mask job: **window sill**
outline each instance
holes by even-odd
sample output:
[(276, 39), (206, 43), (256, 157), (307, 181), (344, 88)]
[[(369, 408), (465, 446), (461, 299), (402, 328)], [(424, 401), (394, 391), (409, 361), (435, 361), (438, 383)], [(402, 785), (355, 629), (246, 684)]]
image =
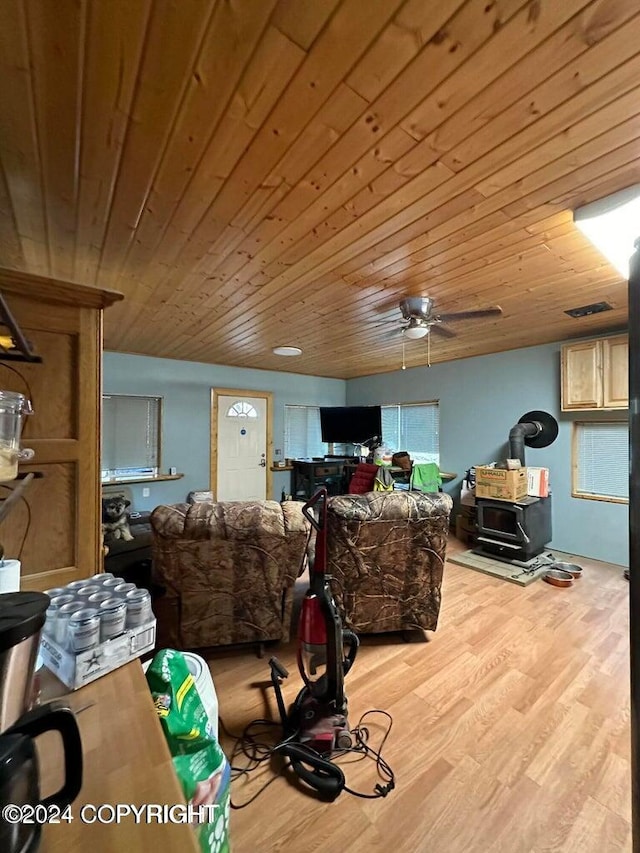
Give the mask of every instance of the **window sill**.
[(116, 478), (101, 481), (101, 485), (115, 485), (126, 484), (149, 483), (153, 482), (177, 480), (184, 477), (184, 473), (179, 473), (175, 474), (162, 474), (154, 476), (136, 477), (132, 478), (128, 477)]
[(626, 497), (619, 497), (579, 492), (573, 491), (571, 496), (574, 498), (599, 501), (620, 504), (628, 504), (630, 500)]

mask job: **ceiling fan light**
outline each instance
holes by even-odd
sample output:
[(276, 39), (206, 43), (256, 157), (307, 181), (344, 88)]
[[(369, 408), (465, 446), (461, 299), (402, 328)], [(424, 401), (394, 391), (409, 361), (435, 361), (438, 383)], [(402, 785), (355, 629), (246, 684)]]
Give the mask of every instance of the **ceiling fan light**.
[(425, 325), (411, 325), (404, 329), (404, 333), (407, 338), (412, 339), (419, 339), (425, 337), (429, 331), (429, 327)]

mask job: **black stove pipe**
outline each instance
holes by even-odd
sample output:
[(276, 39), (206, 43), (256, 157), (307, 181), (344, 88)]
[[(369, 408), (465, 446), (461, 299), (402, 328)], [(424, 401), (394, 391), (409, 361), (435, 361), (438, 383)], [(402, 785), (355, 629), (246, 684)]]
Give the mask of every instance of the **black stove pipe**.
[(630, 656), (631, 745), (632, 803), (632, 832), (634, 853), (640, 853), (640, 238), (635, 243), (635, 251), (631, 259), (628, 293), (629, 299), (629, 453), (630, 465), (629, 488), (629, 570)]
[(515, 459), (519, 459), (523, 468), (525, 465), (525, 438), (535, 437), (541, 432), (542, 428), (541, 424), (537, 422), (516, 423), (511, 429), (509, 433), (509, 458)]

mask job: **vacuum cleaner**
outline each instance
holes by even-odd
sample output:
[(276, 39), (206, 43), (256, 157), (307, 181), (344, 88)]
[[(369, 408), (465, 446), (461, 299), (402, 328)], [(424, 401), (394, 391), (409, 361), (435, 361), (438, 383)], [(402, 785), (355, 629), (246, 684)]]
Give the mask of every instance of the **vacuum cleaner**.
[(297, 662), (304, 685), (290, 709), (286, 711), (281, 685), (289, 673), (275, 657), (270, 660), (271, 676), (284, 733), (278, 752), (289, 760), (295, 775), (326, 799), (334, 800), (346, 785), (343, 771), (330, 760), (333, 752), (353, 747), (348, 721), (347, 699), (344, 689), (344, 678), (353, 665), (359, 645), (358, 637), (352, 631), (343, 629), (341, 618), (331, 592), (326, 562), (327, 526), (327, 489), (321, 487), (301, 509), (316, 532), (315, 554), (310, 562), (310, 586), (304, 597), (298, 627)]

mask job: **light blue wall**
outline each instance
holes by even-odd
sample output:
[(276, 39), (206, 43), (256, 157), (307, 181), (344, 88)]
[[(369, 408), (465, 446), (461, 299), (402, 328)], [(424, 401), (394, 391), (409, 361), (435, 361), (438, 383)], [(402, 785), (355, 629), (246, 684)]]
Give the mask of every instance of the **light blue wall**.
[[(184, 500), (189, 490), (209, 488), (210, 388), (215, 387), (244, 388), (274, 392), (274, 448), (283, 447), (284, 404), (331, 405), (356, 405), (435, 400), (440, 401), (440, 448), (442, 469), (458, 473), (457, 479), (444, 488), (457, 498), (463, 473), (468, 467), (506, 457), (508, 432), (526, 411), (540, 408), (553, 414), (560, 423), (560, 435), (552, 446), (539, 450), (527, 448), (527, 462), (550, 468), (553, 493), (553, 546), (558, 549), (627, 566), (628, 562), (628, 505), (571, 498), (571, 426), (576, 419), (626, 418), (626, 413), (560, 413), (560, 343), (390, 373), (345, 381), (278, 372), (245, 369), (108, 352), (104, 354), (104, 393), (143, 394), (163, 397), (163, 468), (174, 466), (186, 476), (175, 482), (148, 484), (150, 497), (142, 498), (142, 486), (133, 486), (135, 508), (143, 510)], [(290, 490), (290, 474), (274, 472), (272, 497), (279, 500), (282, 490)]]
[(458, 473), (458, 478), (444, 487), (455, 499), (459, 494), (462, 474), (471, 466), (505, 458), (507, 454), (509, 429), (529, 410), (544, 410), (554, 415), (561, 425), (558, 439), (546, 449), (526, 448), (526, 461), (531, 465), (549, 467), (553, 496), (553, 548), (622, 565), (628, 565), (628, 505), (571, 498), (571, 449), (572, 425), (575, 420), (627, 419), (627, 413), (560, 413), (560, 355), (561, 343), (479, 357), (350, 380), (347, 384), (347, 405), (397, 403), (438, 400), (440, 405), (440, 445), (441, 469)]
[[(184, 501), (189, 490), (209, 489), (210, 452), (210, 393), (213, 386), (274, 392), (273, 447), (283, 449), (285, 404), (322, 405), (345, 405), (346, 381), (263, 370), (238, 368), (109, 352), (105, 352), (103, 358), (103, 387), (105, 393), (159, 396), (163, 398), (162, 465), (165, 472), (172, 466), (186, 475), (181, 480), (146, 484), (150, 491), (150, 497), (142, 497), (142, 485), (132, 487), (135, 509), (149, 510), (160, 504)], [(279, 500), (283, 489), (290, 492), (290, 472), (274, 472), (272, 497)]]

